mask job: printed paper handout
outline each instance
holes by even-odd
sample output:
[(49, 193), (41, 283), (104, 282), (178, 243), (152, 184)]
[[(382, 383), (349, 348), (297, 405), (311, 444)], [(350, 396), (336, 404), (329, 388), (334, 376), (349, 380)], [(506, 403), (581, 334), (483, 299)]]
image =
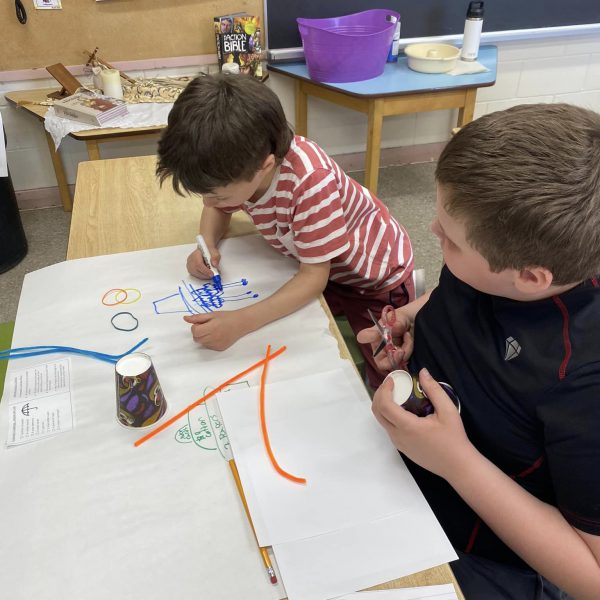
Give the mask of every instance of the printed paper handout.
[(11, 373), (7, 379), (4, 398), (9, 404), (8, 432), (6, 446), (12, 446), (29, 443), (73, 429), (74, 419), (71, 394), (70, 373), (71, 367), (69, 358), (55, 361), (41, 364)]

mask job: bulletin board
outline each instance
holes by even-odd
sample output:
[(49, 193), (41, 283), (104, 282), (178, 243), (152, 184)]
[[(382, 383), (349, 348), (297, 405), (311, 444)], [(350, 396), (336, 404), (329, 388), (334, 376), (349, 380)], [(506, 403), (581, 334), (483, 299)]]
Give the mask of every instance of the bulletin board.
[(5, 0), (0, 3), (0, 22), (2, 30), (0, 37), (0, 71), (7, 71), (43, 67), (59, 62), (68, 65), (80, 65), (86, 62), (85, 50), (93, 51), (96, 46), (100, 48), (99, 55), (108, 62), (210, 54), (216, 54), (212, 23), (213, 17), (234, 12), (245, 12), (263, 17), (263, 4), (261, 0), (106, 0), (99, 2), (92, 0), (62, 0), (62, 10), (35, 10), (32, 0), (22, 0), (29, 18), (24, 26), (17, 21), (14, 0)]

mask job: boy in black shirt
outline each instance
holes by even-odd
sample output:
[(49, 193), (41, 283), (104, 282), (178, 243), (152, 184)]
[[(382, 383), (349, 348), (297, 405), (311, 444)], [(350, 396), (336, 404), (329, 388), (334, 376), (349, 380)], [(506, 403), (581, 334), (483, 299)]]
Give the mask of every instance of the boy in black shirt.
[[(437, 289), (398, 310), (394, 332), (398, 346), (396, 360), (407, 363), (435, 407), (435, 413), (421, 419), (393, 403), (390, 378), (374, 394), (373, 412), (399, 450), (461, 558), (452, 566), (467, 599), (600, 598), (600, 284), (600, 115), (571, 105), (544, 104), (520, 106), (485, 116), (464, 127), (446, 146), (435, 169), (438, 188), (437, 217), (431, 228), (440, 241), (445, 263)], [(461, 415), (436, 381), (451, 383), (461, 402)], [(379, 336), (374, 328), (360, 332), (358, 341), (378, 344)], [(381, 370), (390, 370), (388, 358), (379, 358)]]

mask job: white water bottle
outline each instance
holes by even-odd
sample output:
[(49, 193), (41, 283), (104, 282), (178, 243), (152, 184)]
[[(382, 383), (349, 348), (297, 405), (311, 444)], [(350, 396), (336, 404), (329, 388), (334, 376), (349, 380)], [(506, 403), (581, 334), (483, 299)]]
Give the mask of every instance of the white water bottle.
[(475, 61), (478, 56), (484, 14), (483, 1), (471, 1), (469, 5), (465, 22), (462, 51), (461, 52), (461, 59), (465, 61)]
[(395, 23), (395, 25), (392, 43), (390, 47), (387, 59), (387, 62), (396, 62), (398, 61), (400, 38), (400, 30), (401, 24), (400, 19), (392, 15), (388, 15), (386, 19), (390, 22)]

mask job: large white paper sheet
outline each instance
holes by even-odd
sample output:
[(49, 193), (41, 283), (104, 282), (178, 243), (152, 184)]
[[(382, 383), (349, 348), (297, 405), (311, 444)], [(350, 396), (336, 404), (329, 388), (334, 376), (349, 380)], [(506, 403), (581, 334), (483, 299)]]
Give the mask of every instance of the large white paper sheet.
[(457, 559), (452, 547), (428, 505), (424, 503), (405, 512), (387, 518), (315, 537), (277, 545), (273, 549), (290, 600), (320, 600), (334, 598), (347, 593), (363, 589)]
[(265, 393), (265, 415), (272, 449), (280, 466), (292, 474), (307, 478), (306, 485), (295, 484), (277, 474), (267, 456), (261, 436), (258, 414), (259, 392), (257, 387), (238, 389), (219, 396), (219, 404), (259, 540), (262, 545), (272, 545), (290, 600), (321, 600), (368, 587), (453, 560), (457, 557), (442, 529), (388, 437), (372, 416), (369, 397), (347, 367), (266, 385)]
[[(36, 598), (103, 600), (107, 598), (156, 600), (197, 596), (220, 600), (235, 598), (274, 600), (286, 594), (281, 586), (270, 585), (226, 461), (227, 437), (214, 404), (200, 406), (171, 427), (136, 449), (132, 443), (145, 432), (128, 430), (116, 422), (114, 366), (77, 355), (71, 358), (77, 425), (69, 434), (0, 452), (0, 475), (1, 589), (12, 600)], [(270, 365), (270, 379), (281, 380), (320, 364), (334, 369), (341, 362), (335, 340), (329, 335), (327, 319), (317, 302), (248, 336), (223, 353), (206, 350), (194, 343), (181, 313), (156, 313), (154, 302), (178, 293), (178, 288), (192, 282), (185, 272), (185, 260), (193, 245), (69, 261), (25, 276), (12, 347), (53, 344), (87, 348), (111, 354), (122, 352), (146, 336), (151, 340), (141, 348), (151, 356), (168, 404), (168, 418), (223, 381), (262, 358), (268, 342), (275, 348), (287, 343), (289, 349)], [(246, 279), (252, 291), (265, 298), (294, 274), (297, 264), (276, 254), (261, 238), (249, 237), (226, 240), (221, 247), (225, 284)], [(118, 311), (130, 311), (139, 321), (138, 329), (129, 333), (115, 330), (109, 321)], [(128, 305), (104, 306), (100, 300), (110, 288), (130, 289)], [(39, 357), (10, 361), (7, 382), (15, 371), (40, 363)], [(7, 436), (8, 402), (0, 403), (0, 436)], [(238, 385), (257, 384), (259, 373), (254, 373)], [(224, 309), (242, 305), (238, 301), (225, 302)]]
[(260, 432), (257, 388), (239, 389), (219, 397), (219, 403), (261, 545), (273, 545), (315, 536), (368, 522), (404, 511), (425, 501), (422, 495), (384, 430), (378, 425), (371, 412), (370, 399), (364, 388), (359, 396), (349, 381), (353, 373), (338, 369), (266, 385), (266, 418), (270, 441), (277, 460), (283, 468), (293, 474), (307, 479), (306, 486), (293, 483), (276, 472), (268, 458)]
[(441, 585), (434, 585), (403, 588), (388, 590), (380, 590), (366, 591), (349, 594), (336, 599), (337, 600), (458, 600), (453, 584), (443, 584)]

